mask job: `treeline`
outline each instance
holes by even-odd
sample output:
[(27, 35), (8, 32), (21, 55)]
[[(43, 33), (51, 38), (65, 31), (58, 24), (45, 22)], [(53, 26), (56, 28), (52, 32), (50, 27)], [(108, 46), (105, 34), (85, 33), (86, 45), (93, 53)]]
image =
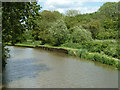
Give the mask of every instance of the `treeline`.
[(45, 10), (41, 12), (38, 11), (42, 8), (36, 3), (16, 3), (10, 2), (12, 3), (5, 3), (7, 2), (3, 3), (3, 16), (2, 14), (3, 20), (3, 30), (2, 28), (3, 36), (3, 42), (15, 44), (16, 43), (38, 44), (42, 45), (47, 44), (55, 46), (61, 46), (65, 47), (78, 48), (78, 49), (83, 48), (89, 51), (90, 52), (97, 52), (105, 54), (116, 58), (120, 58), (120, 56), (118, 52), (118, 47), (116, 39), (118, 39), (118, 29), (119, 31), (118, 22), (119, 21), (118, 14), (119, 14), (118, 7), (118, 3), (116, 2), (109, 2), (105, 3), (101, 6), (97, 12), (86, 14), (80, 14), (80, 12), (76, 10), (71, 10), (67, 11), (65, 15), (60, 13), (57, 11), (51, 11)]
[(118, 26), (119, 22), (118, 24), (119, 19), (118, 16), (119, 12), (118, 11), (118, 3), (116, 2), (108, 2), (102, 5), (97, 12), (86, 14), (80, 14), (80, 12), (76, 10), (71, 10), (67, 11), (65, 15), (60, 13), (57, 11), (46, 11), (48, 10), (43, 11), (40, 13), (41, 17), (41, 19), (40, 21), (36, 21), (38, 27), (31, 32), (32, 37), (33, 35), (33, 40), (40, 41), (41, 41), (41, 44), (47, 44), (55, 46), (71, 47), (72, 48), (80, 49), (82, 48), (87, 50), (90, 52), (96, 52), (108, 55), (118, 59), (120, 58), (119, 51), (118, 43), (117, 43), (119, 27)]
[[(40, 13), (42, 19), (39, 21), (37, 21), (36, 20), (38, 28), (37, 26), (32, 32), (32, 34), (35, 40), (40, 40), (44, 43), (48, 43), (58, 45), (65, 43), (65, 41), (71, 41), (74, 43), (80, 43), (81, 41), (88, 40), (88, 41), (93, 39), (105, 40), (106, 39), (117, 39), (118, 35), (118, 3), (116, 2), (108, 2), (101, 6), (100, 8), (97, 12), (88, 14), (82, 14), (76, 13), (80, 11), (72, 10), (67, 11), (66, 15), (62, 15), (62, 14), (56, 11), (48, 11), (46, 10)], [(66, 36), (67, 38), (69, 40), (66, 40)], [(92, 39), (91, 38), (92, 36)]]

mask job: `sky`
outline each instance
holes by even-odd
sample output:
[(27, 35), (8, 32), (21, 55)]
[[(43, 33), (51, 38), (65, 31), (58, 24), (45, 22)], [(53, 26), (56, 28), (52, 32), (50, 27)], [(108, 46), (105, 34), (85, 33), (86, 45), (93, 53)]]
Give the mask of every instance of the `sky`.
[(120, 0), (38, 0), (38, 4), (42, 7), (41, 11), (46, 10), (55, 11), (53, 10), (59, 11), (59, 12), (64, 14), (67, 10), (79, 10), (82, 14), (96, 12), (100, 7), (101, 6), (106, 2), (117, 2)]

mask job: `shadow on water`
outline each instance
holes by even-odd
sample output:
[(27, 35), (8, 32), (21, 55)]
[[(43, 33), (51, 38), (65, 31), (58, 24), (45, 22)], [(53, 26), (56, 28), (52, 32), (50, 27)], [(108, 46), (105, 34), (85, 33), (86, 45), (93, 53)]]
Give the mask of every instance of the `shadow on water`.
[[(5, 70), (3, 72), (3, 85), (13, 81), (15, 80), (19, 80), (19, 79), (27, 77), (28, 78), (34, 78), (41, 72), (43, 72), (51, 70), (52, 69), (48, 67), (44, 64), (41, 64), (37, 63), (37, 59), (31, 58), (22, 60), (21, 59), (19, 60), (13, 60), (9, 61), (9, 64), (7, 64)], [(10, 68), (7, 68), (8, 67)]]

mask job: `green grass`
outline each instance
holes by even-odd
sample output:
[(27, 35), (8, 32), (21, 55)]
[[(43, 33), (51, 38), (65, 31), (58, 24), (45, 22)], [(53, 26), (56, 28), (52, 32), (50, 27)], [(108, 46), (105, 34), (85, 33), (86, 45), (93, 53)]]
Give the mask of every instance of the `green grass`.
[(111, 57), (98, 53), (89, 53), (87, 50), (83, 49), (80, 49), (76, 50), (69, 50), (68, 54), (73, 56), (77, 56), (76, 55), (81, 58), (84, 59), (86, 59), (99, 62), (105, 64), (113, 66), (119, 69), (119, 63), (120, 65), (119, 61), (118, 61)]
[(67, 47), (77, 49), (86, 49), (90, 52), (94, 52), (92, 53), (96, 52), (105, 54), (109, 56), (113, 56), (112, 57), (120, 59), (120, 56), (118, 54), (118, 50), (117, 52), (118, 45), (117, 41), (113, 40), (92, 40), (94, 41), (84, 42), (78, 43), (74, 43), (70, 42), (72, 43), (68, 42), (67, 43), (60, 45), (63, 47)]

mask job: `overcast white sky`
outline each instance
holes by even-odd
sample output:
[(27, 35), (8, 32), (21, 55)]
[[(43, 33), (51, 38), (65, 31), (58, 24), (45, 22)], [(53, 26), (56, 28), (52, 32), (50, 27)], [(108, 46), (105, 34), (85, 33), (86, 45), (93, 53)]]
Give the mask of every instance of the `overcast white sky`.
[(82, 13), (91, 13), (97, 11), (100, 7), (101, 6), (106, 2), (117, 2), (120, 0), (38, 0), (38, 5), (39, 3), (42, 8), (41, 11), (46, 10), (56, 10), (62, 13), (65, 13), (66, 9), (67, 10), (73, 9), (78, 10)]

